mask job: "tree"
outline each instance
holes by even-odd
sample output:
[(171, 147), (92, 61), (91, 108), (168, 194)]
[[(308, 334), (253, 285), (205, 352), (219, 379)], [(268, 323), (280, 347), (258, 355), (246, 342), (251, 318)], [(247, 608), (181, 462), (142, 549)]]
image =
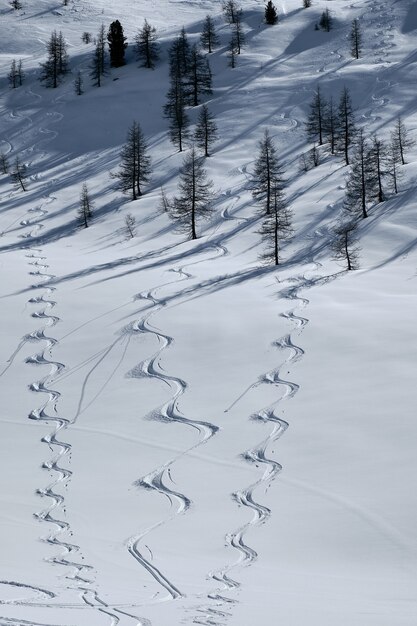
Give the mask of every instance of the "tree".
[(344, 203), (344, 208), (345, 212), (353, 214), (357, 220), (359, 217), (368, 218), (367, 207), (367, 203), (370, 194), (369, 179), (369, 164), (368, 159), (369, 149), (366, 141), (363, 135), (362, 129), (360, 129), (353, 159), (351, 171), (347, 181)]
[(184, 81), (184, 92), (188, 103), (193, 106), (198, 106), (201, 95), (208, 95), (212, 93), (212, 77), (208, 59), (202, 55), (197, 46), (193, 45), (191, 48), (187, 75)]
[(282, 171), (279, 164), (275, 146), (271, 137), (270, 137), (268, 129), (265, 129), (263, 138), (258, 142), (258, 155), (254, 165), (254, 170), (251, 179), (252, 194), (255, 199), (262, 202), (267, 215), (271, 213), (272, 190), (274, 186), (282, 187)]
[(307, 8), (311, 7), (311, 0), (303, 0), (303, 8)]
[(22, 86), (25, 75), (23, 68), (22, 61), (20, 58), (19, 61), (17, 65), (17, 79), (19, 86)]
[(134, 121), (128, 131), (126, 144), (124, 145), (120, 154), (122, 161), (119, 172), (113, 175), (119, 179), (119, 188), (125, 193), (130, 193), (134, 201), (143, 194), (142, 186), (149, 181), (151, 172), (151, 158), (147, 153), (148, 149), (148, 145), (138, 122)]
[(273, 0), (268, 0), (267, 4), (265, 7), (265, 22), (270, 25), (275, 25), (278, 21), (278, 13), (276, 8), (272, 1)]
[(20, 0), (13, 0), (10, 2), (10, 6), (15, 10), (21, 10), (23, 7), (22, 2), (21, 4)]
[(77, 212), (79, 219), (81, 225), (86, 229), (89, 225), (89, 221), (91, 220), (92, 216), (93, 203), (89, 195), (87, 184), (84, 182), (82, 186), (80, 197), (80, 204)]
[(89, 44), (92, 40), (92, 34), (86, 31), (82, 34), (81, 38), (82, 42), (86, 44)]
[(14, 58), (12, 61), (10, 70), (8, 76), (8, 80), (11, 88), (15, 89), (18, 85), (18, 77), (16, 60)]
[(319, 25), (321, 29), (326, 31), (326, 33), (330, 31), (333, 25), (333, 20), (331, 16), (328, 8), (326, 8), (322, 13), (320, 18)]
[(91, 71), (90, 75), (93, 81), (93, 84), (100, 88), (101, 84), (101, 77), (105, 74), (106, 68), (106, 52), (105, 29), (104, 24), (102, 24), (99, 32), (96, 39), (96, 44), (92, 63), (91, 67)]
[(213, 20), (210, 15), (207, 15), (204, 23), (203, 28), (200, 39), (201, 46), (209, 52), (207, 53), (212, 53), (214, 47), (219, 46), (220, 41), (215, 29)]
[(398, 117), (394, 128), (391, 134), (391, 139), (394, 149), (396, 155), (399, 162), (403, 165), (405, 164), (405, 158), (404, 154), (407, 149), (412, 147), (416, 143), (413, 139), (409, 137), (409, 133), (401, 117)]
[(125, 226), (128, 234), (130, 238), (134, 237), (136, 233), (136, 220), (134, 216), (130, 213), (128, 213), (125, 217)]
[(187, 35), (183, 27), (178, 37), (173, 42), (169, 51), (169, 71), (171, 80), (174, 80), (178, 78), (182, 81), (187, 74), (189, 69), (190, 51), (190, 46)]
[(27, 190), (25, 186), (26, 172), (26, 165), (21, 162), (18, 156), (16, 156), (13, 167), (12, 171), (10, 173), (12, 180), (16, 187), (21, 189), (22, 191), (26, 192)]
[(156, 63), (159, 58), (159, 45), (157, 39), (156, 28), (150, 25), (146, 19), (145, 19), (143, 27), (139, 31), (135, 38), (136, 44), (135, 48), (138, 61), (142, 61), (143, 66), (150, 69), (154, 68)]
[(367, 163), (369, 174), (368, 179), (368, 183), (371, 195), (376, 198), (377, 203), (382, 203), (385, 199), (385, 195), (383, 189), (383, 179), (386, 175), (386, 171), (385, 169), (387, 158), (387, 150), (382, 141), (375, 136), (373, 139), (372, 145), (367, 155)]
[(54, 30), (47, 45), (47, 49), (48, 57), (46, 62), (41, 64), (41, 72), (40, 79), (48, 87), (56, 88), (60, 82), (63, 75), (65, 75), (68, 71), (68, 60), (67, 47), (61, 31), (58, 35)]
[(245, 42), (245, 36), (243, 31), (242, 22), (242, 12), (240, 9), (235, 16), (235, 20), (233, 26), (233, 34), (235, 42), (236, 48), (236, 52), (239, 56), (242, 48)]
[(189, 119), (185, 109), (185, 102), (184, 89), (180, 78), (179, 76), (171, 80), (171, 86), (167, 94), (167, 102), (164, 107), (164, 114), (170, 121), (170, 125), (169, 129), (171, 142), (178, 147), (180, 152), (183, 150), (183, 143), (189, 134), (188, 128), (189, 124)]
[(224, 0), (222, 4), (223, 13), (228, 24), (235, 24), (237, 14), (242, 12), (240, 6), (236, 0)]
[(318, 143), (318, 145), (322, 145), (323, 141), (325, 125), (325, 117), (327, 104), (321, 93), (320, 87), (318, 84), (316, 92), (310, 105), (310, 111), (306, 127), (309, 140)]
[(357, 237), (358, 223), (356, 219), (346, 219), (342, 217), (334, 230), (334, 236), (331, 247), (333, 254), (333, 258), (336, 260), (342, 260), (346, 265), (346, 269), (350, 271), (359, 268), (359, 253), (360, 249), (358, 245), (358, 235)]
[(264, 261), (278, 265), (280, 262), (280, 252), (281, 242), (289, 238), (293, 234), (292, 223), (292, 213), (286, 204), (282, 178), (274, 178), (271, 193), (272, 198), (270, 214), (265, 216), (259, 233), (262, 235), (262, 239), (266, 244), (266, 248), (261, 257)]
[(189, 153), (185, 156), (181, 170), (180, 169), (179, 195), (172, 200), (170, 211), (171, 217), (178, 222), (178, 226), (181, 231), (186, 233), (189, 238), (193, 240), (197, 238), (197, 223), (201, 220), (209, 218), (212, 212), (213, 188), (213, 182), (207, 179), (207, 175), (203, 165), (201, 157), (198, 158), (194, 146)]
[(352, 21), (351, 30), (349, 36), (351, 47), (351, 55), (358, 60), (362, 51), (361, 47), (362, 45), (362, 35), (359, 22), (357, 18)]
[(235, 68), (236, 66), (236, 61), (237, 47), (236, 40), (234, 36), (232, 36), (231, 40), (230, 40), (228, 48), (228, 52), (229, 64), (231, 68)]
[(398, 192), (398, 183), (402, 176), (401, 172), (399, 167), (398, 154), (396, 147), (391, 140), (391, 142), (389, 145), (387, 157), (387, 174), (391, 181), (392, 188), (395, 194), (399, 193)]
[(2, 152), (0, 152), (0, 172), (3, 174), (8, 174), (9, 172), (9, 164), (8, 159), (6, 154)]
[(209, 148), (216, 140), (218, 136), (217, 133), (217, 126), (214, 120), (214, 116), (210, 112), (207, 106), (203, 105), (200, 112), (195, 130), (194, 139), (198, 147), (204, 151), (204, 156), (209, 157)]
[(336, 148), (337, 132), (337, 117), (333, 101), (332, 95), (326, 106), (325, 112), (324, 125), (324, 130), (326, 138), (330, 145), (331, 153), (334, 156)]
[(81, 95), (84, 93), (83, 88), (83, 79), (81, 71), (78, 71), (78, 72), (74, 81), (74, 88), (75, 92), (77, 95)]
[(337, 116), (337, 147), (344, 155), (346, 165), (349, 165), (349, 149), (357, 133), (354, 113), (349, 91), (345, 86), (341, 92)]
[(169, 212), (171, 207), (171, 203), (165, 192), (164, 188), (162, 186), (160, 190), (159, 208), (162, 212), (167, 213)]
[(126, 38), (123, 33), (123, 28), (118, 20), (111, 23), (108, 31), (107, 38), (109, 44), (110, 62), (111, 67), (120, 67), (125, 65), (125, 50), (127, 47)]

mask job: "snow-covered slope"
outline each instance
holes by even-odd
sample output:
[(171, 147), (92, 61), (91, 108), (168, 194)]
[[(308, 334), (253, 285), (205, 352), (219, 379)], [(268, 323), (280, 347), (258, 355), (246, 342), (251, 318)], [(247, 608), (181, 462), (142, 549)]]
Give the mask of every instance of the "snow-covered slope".
[[(337, 99), (344, 85), (350, 89), (358, 120), (366, 131), (387, 139), (399, 114), (415, 138), (417, 123), (415, 100), (417, 3), (407, 0), (314, 0), (311, 9), (301, 9), (301, 0), (277, 1), (281, 23), (271, 28), (262, 24), (264, 1), (242, 0), (246, 44), (235, 69), (229, 68), (226, 54), (230, 33), (217, 0), (123, 0), (69, 0), (68, 8), (52, 0), (24, 1), (24, 11), (12, 12), (6, 0), (0, 0), (0, 150), (28, 164), (28, 192), (15, 191), (8, 176), (0, 175), (0, 383), (2, 403), (0, 449), (0, 624), (60, 625), (141, 624), (145, 625), (282, 623), (291, 626), (412, 626), (416, 619), (416, 391), (416, 147), (408, 153), (399, 194), (374, 208), (360, 225), (361, 269), (347, 273), (331, 258), (329, 242), (342, 205), (347, 168), (323, 151), (321, 166), (301, 175), (298, 160), (306, 145), (304, 122), (316, 87)], [(197, 42), (205, 14), (214, 16), (222, 42), (210, 58), (215, 90), (208, 103), (216, 117), (220, 138), (206, 167), (216, 189), (215, 212), (195, 242), (187, 241), (158, 207), (161, 186), (170, 197), (175, 193), (182, 157), (170, 143), (162, 110), (168, 85), (167, 48), (183, 24), (191, 40)], [(294, 213), (294, 239), (283, 249), (284, 263), (278, 268), (260, 265), (259, 216), (248, 185), (258, 143), (267, 127), (276, 144), (288, 178), (287, 196)], [(119, 194), (109, 173), (115, 171), (129, 124), (138, 119), (148, 140), (155, 170), (144, 197), (134, 203)], [(121, 21), (129, 42), (127, 66), (109, 73), (100, 89), (88, 84), (93, 46), (81, 43), (82, 31), (96, 32), (116, 18)], [(56, 90), (42, 87), (37, 79), (50, 32), (61, 29), (68, 42), (72, 72), (84, 72), (86, 93), (76, 97), (71, 76)], [(158, 28), (164, 55), (154, 72), (137, 67), (131, 44), (145, 17)], [(81, 231), (75, 222), (82, 182), (87, 182), (96, 206), (90, 228)], [(347, 36), (353, 18), (359, 18), (364, 34), (364, 53), (358, 61), (351, 58)], [(13, 59), (22, 58), (27, 78), (21, 88), (9, 90), (6, 77)], [(335, 28), (328, 33), (313, 30), (326, 5), (332, 12)], [(137, 236), (127, 240), (123, 220), (130, 211), (136, 218)]]

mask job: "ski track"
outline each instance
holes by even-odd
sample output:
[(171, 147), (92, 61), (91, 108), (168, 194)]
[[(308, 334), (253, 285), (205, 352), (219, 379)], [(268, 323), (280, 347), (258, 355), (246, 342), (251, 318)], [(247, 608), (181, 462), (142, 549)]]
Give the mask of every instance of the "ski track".
[[(173, 394), (169, 400), (149, 414), (146, 418), (167, 423), (175, 422), (198, 431), (199, 439), (194, 445), (179, 453), (161, 466), (134, 482), (135, 487), (155, 491), (168, 499), (173, 510), (169, 518), (163, 518), (141, 532), (129, 538), (126, 543), (129, 552), (153, 577), (169, 594), (164, 600), (174, 600), (184, 597), (183, 592), (140, 552), (139, 545), (148, 534), (171, 521), (179, 515), (185, 514), (192, 504), (191, 500), (184, 494), (167, 486), (164, 480), (166, 476), (172, 483), (171, 468), (178, 460), (205, 443), (215, 435), (220, 428), (211, 422), (197, 420), (184, 416), (178, 406), (180, 398), (187, 391), (187, 383), (181, 378), (165, 373), (161, 365), (162, 353), (172, 345), (174, 338), (166, 334), (150, 323), (150, 319), (168, 304), (163, 298), (159, 299), (156, 294), (164, 287), (173, 284), (171, 280), (148, 291), (138, 294), (135, 298), (147, 300), (151, 303), (150, 311), (133, 324), (134, 331), (154, 335), (159, 345), (157, 351), (130, 371), (127, 375), (136, 378), (145, 377), (155, 379), (160, 381), (171, 389)], [(181, 267), (169, 270), (178, 274), (181, 280), (189, 280), (194, 276)], [(224, 247), (216, 245), (216, 256), (229, 253)], [(200, 259), (186, 266), (201, 263)], [(148, 547), (152, 559), (152, 553)]]
[[(239, 553), (238, 560), (220, 569), (209, 573), (208, 577), (221, 584), (221, 588), (216, 588), (207, 595), (209, 599), (216, 602), (216, 608), (201, 606), (194, 609), (202, 615), (194, 618), (193, 623), (209, 626), (221, 626), (230, 614), (223, 608), (239, 601), (225, 594), (229, 594), (240, 587), (241, 583), (229, 574), (237, 568), (251, 565), (258, 557), (256, 550), (247, 544), (245, 537), (250, 529), (264, 524), (270, 517), (272, 513), (270, 509), (256, 500), (255, 492), (262, 484), (266, 486), (265, 493), (282, 469), (281, 464), (268, 456), (268, 450), (285, 432), (290, 424), (276, 414), (276, 409), (282, 402), (295, 396), (299, 389), (297, 383), (281, 378), (280, 371), (298, 362), (304, 356), (304, 350), (295, 344), (290, 333), (272, 342), (273, 347), (291, 352), (280, 366), (260, 376), (257, 381), (248, 387), (224, 412), (230, 411), (249, 391), (263, 384), (272, 384), (283, 390), (283, 394), (270, 405), (256, 412), (250, 419), (272, 425), (272, 430), (262, 441), (242, 453), (241, 457), (247, 462), (264, 468), (263, 474), (250, 485), (231, 494), (232, 499), (240, 506), (248, 508), (252, 514), (252, 518), (235, 530), (225, 535), (225, 545), (231, 547)], [(280, 296), (295, 302), (295, 306), (280, 315), (291, 321), (298, 335), (308, 323), (308, 319), (298, 314), (298, 309), (307, 307), (309, 300), (300, 296), (298, 291), (313, 284), (304, 276), (287, 280), (296, 284), (280, 290)]]

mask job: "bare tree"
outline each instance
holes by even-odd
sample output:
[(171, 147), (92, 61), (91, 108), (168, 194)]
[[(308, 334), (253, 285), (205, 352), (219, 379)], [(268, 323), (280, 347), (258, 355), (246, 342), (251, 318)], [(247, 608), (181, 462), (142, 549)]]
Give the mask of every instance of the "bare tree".
[(13, 182), (16, 186), (18, 188), (25, 192), (27, 190), (25, 186), (26, 173), (27, 169), (25, 164), (21, 162), (18, 156), (16, 156), (13, 166), (13, 168), (10, 174)]
[(9, 173), (9, 162), (6, 154), (2, 152), (0, 152), (0, 172), (5, 175)]
[(209, 147), (215, 142), (218, 137), (217, 132), (217, 126), (214, 120), (214, 117), (206, 105), (203, 105), (200, 112), (195, 131), (194, 139), (198, 147), (204, 150), (204, 154), (207, 158), (209, 155)]
[(349, 150), (357, 133), (356, 125), (353, 108), (349, 91), (346, 87), (344, 87), (341, 94), (339, 103), (337, 119), (337, 146), (339, 151), (343, 152), (345, 160), (345, 164), (349, 166)]
[(412, 147), (416, 143), (413, 139), (409, 137), (409, 133), (401, 117), (398, 117), (394, 128), (391, 134), (391, 140), (396, 154), (399, 162), (403, 165), (405, 164), (405, 158), (404, 154), (407, 149)]
[(233, 34), (235, 41), (237, 54), (240, 55), (241, 49), (245, 43), (245, 37), (242, 24), (242, 12), (240, 9), (235, 16), (235, 20), (232, 26), (233, 30)]
[(358, 60), (362, 51), (362, 39), (363, 39), (360, 27), (359, 21), (356, 17), (352, 22), (351, 30), (349, 36), (351, 47), (351, 55)]
[(209, 52), (207, 53), (212, 53), (214, 47), (219, 46), (220, 41), (215, 29), (214, 22), (211, 16), (207, 15), (204, 23), (203, 28), (200, 39), (201, 46)]
[(367, 163), (369, 175), (368, 176), (368, 182), (371, 194), (380, 203), (385, 200), (385, 195), (383, 189), (383, 179), (386, 175), (386, 163), (388, 155), (386, 146), (382, 141), (375, 136), (373, 139), (372, 145), (367, 156)]
[(231, 24), (235, 24), (237, 14), (243, 12), (239, 4), (236, 0), (223, 0), (222, 6), (223, 12), (227, 23)]
[(100, 88), (101, 82), (102, 77), (105, 73), (106, 69), (106, 36), (104, 24), (102, 24), (96, 39), (96, 44), (92, 63), (91, 68), (91, 77), (93, 81), (93, 84)]
[(183, 85), (180, 75), (171, 79), (171, 86), (167, 94), (167, 102), (164, 107), (164, 114), (170, 121), (169, 131), (171, 140), (174, 145), (178, 146), (180, 153), (183, 149), (183, 143), (189, 134), (189, 118), (185, 109), (185, 98)]
[(293, 235), (292, 220), (292, 212), (287, 206), (283, 189), (283, 183), (282, 179), (275, 179), (272, 184), (271, 197), (271, 210), (269, 214), (265, 216), (260, 231), (263, 240), (266, 244), (266, 248), (261, 256), (262, 260), (269, 263), (279, 264), (281, 260), (280, 253), (281, 243)]
[(84, 182), (82, 186), (80, 197), (80, 204), (77, 212), (80, 223), (84, 228), (87, 228), (92, 217), (93, 202), (91, 201), (88, 190), (87, 184)]
[(47, 45), (48, 58), (45, 62), (41, 64), (41, 70), (40, 79), (48, 87), (56, 88), (65, 74), (69, 71), (68, 64), (68, 58), (67, 47), (62, 32), (53, 31), (50, 39)]
[(190, 239), (195, 239), (198, 237), (197, 232), (197, 223), (201, 220), (209, 218), (212, 212), (213, 188), (212, 180), (208, 180), (201, 157), (198, 157), (194, 148), (185, 156), (180, 173), (179, 191), (179, 195), (174, 198), (171, 204), (170, 212), (171, 216), (178, 224), (180, 230), (186, 233)]
[(397, 147), (391, 142), (388, 147), (386, 165), (387, 163), (387, 174), (391, 182), (391, 186), (395, 194), (399, 193), (398, 192), (398, 184), (402, 177), (402, 173), (399, 164)]
[(342, 217), (339, 222), (334, 231), (334, 238), (332, 242), (333, 259), (343, 261), (347, 270), (359, 269), (359, 255), (360, 249), (358, 243), (358, 235), (357, 237), (358, 223), (356, 219), (345, 219)]
[(368, 217), (367, 208), (367, 204), (370, 193), (369, 176), (369, 166), (368, 159), (369, 149), (366, 141), (363, 135), (362, 129), (360, 129), (353, 159), (351, 171), (347, 181), (344, 203), (344, 207), (345, 211), (354, 215), (356, 220), (361, 215), (363, 219)]
[(236, 40), (234, 36), (233, 35), (229, 43), (228, 50), (229, 65), (232, 69), (236, 67), (236, 63), (237, 47)]
[(148, 21), (145, 19), (143, 27), (139, 31), (135, 38), (136, 44), (135, 49), (138, 60), (142, 62), (143, 66), (150, 69), (154, 68), (156, 63), (159, 58), (159, 51), (160, 47), (158, 43), (158, 39), (156, 29), (155, 27), (150, 25)]
[(134, 121), (128, 130), (127, 141), (120, 154), (122, 161), (119, 172), (112, 175), (119, 180), (119, 188), (125, 193), (130, 193), (134, 201), (143, 194), (142, 186), (149, 181), (151, 172), (151, 159), (148, 155), (148, 146), (139, 123)]
[(268, 129), (266, 129), (262, 138), (258, 144), (258, 155), (255, 161), (253, 174), (251, 180), (252, 194), (255, 199), (262, 202), (264, 207), (265, 213), (268, 215), (271, 211), (272, 191), (273, 187), (282, 186), (282, 171), (278, 159), (275, 145), (269, 133)]
[(320, 145), (323, 145), (325, 128), (327, 107), (327, 103), (323, 96), (319, 85), (318, 84), (316, 92), (310, 105), (310, 111), (306, 127), (309, 140), (316, 142)]
[(134, 237), (136, 233), (136, 220), (134, 216), (130, 213), (128, 213), (125, 217), (125, 226), (128, 234), (130, 238)]
[(83, 79), (81, 71), (79, 70), (74, 81), (74, 88), (75, 92), (77, 95), (81, 95), (84, 93), (83, 86)]
[(9, 84), (12, 89), (15, 89), (18, 85), (18, 81), (17, 66), (16, 61), (17, 60), (13, 59), (11, 65), (10, 70), (8, 74), (8, 78)]

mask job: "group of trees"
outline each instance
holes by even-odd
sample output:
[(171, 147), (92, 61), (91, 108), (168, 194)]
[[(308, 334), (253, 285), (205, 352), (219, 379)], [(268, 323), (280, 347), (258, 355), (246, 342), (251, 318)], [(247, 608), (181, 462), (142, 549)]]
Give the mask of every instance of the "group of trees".
[(0, 174), (9, 175), (16, 188), (26, 192), (26, 188), (27, 168), (25, 163), (22, 163), (21, 159), (17, 155), (15, 158), (12, 165), (10, 165), (9, 160), (6, 154), (0, 151)]
[(17, 88), (18, 86), (22, 86), (25, 75), (23, 70), (22, 61), (20, 58), (18, 62), (14, 59), (12, 61), (10, 70), (8, 76), (8, 80), (11, 88)]

